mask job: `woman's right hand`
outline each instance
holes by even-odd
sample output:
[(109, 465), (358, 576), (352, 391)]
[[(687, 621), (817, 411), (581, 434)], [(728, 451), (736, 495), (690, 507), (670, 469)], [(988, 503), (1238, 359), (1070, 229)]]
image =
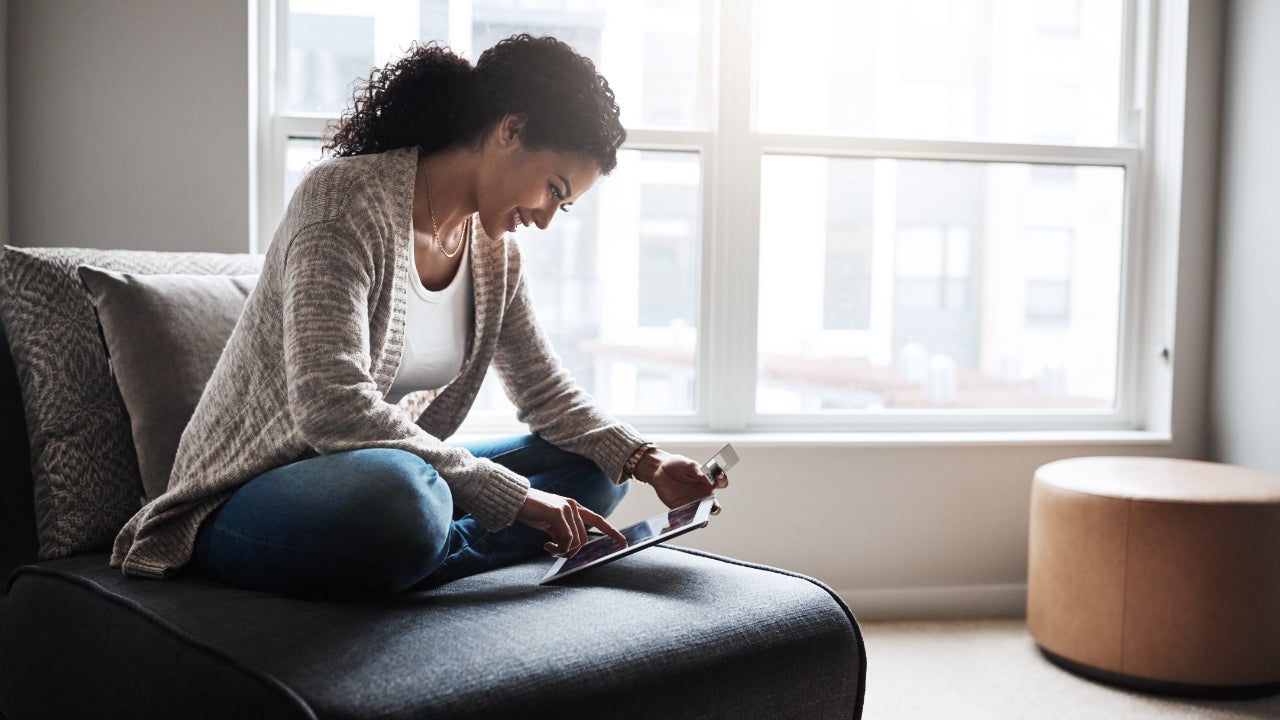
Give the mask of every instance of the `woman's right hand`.
[(552, 540), (544, 544), (545, 551), (559, 556), (572, 557), (587, 540), (586, 526), (595, 527), (624, 546), (628, 544), (625, 537), (602, 517), (570, 498), (530, 488), (524, 504), (515, 518), (522, 523), (547, 533)]

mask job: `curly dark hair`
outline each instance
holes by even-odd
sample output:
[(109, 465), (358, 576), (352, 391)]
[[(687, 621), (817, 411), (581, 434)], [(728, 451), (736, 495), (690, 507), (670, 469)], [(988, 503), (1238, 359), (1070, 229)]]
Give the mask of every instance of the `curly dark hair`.
[(406, 56), (372, 72), (356, 89), (353, 105), (332, 128), (324, 149), (338, 156), (363, 155), (416, 145), (425, 155), (462, 142), (478, 146), (487, 134), (507, 113), (525, 117), (520, 134), (521, 143), (530, 150), (549, 150), (587, 157), (606, 175), (616, 166), (616, 152), (626, 138), (613, 91), (591, 62), (559, 39), (521, 34), (502, 40), (481, 54), (475, 66), (437, 43), (414, 44)]

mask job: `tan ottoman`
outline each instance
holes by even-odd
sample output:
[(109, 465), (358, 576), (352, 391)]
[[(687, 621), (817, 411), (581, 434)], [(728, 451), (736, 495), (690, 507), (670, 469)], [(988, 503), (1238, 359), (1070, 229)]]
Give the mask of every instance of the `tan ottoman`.
[(1085, 457), (1053, 462), (1040, 467), (1034, 477), (1030, 521), (1027, 627), (1047, 658), (1074, 671), (1096, 679), (1155, 692), (1206, 697), (1250, 697), (1280, 692), (1280, 475), (1217, 463), (1138, 457)]

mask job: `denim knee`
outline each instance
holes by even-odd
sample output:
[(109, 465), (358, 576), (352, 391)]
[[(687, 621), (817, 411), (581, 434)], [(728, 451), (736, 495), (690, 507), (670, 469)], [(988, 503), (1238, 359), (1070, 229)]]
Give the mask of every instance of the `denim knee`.
[(448, 554), (453, 511), (452, 497), (448, 486), (430, 465), (412, 453), (396, 450), (381, 450), (362, 459), (368, 463), (365, 481), (369, 491), (353, 511), (364, 513), (364, 537), (360, 539), (358, 551), (366, 554), (371, 570), (365, 581), (367, 588), (376, 592), (395, 592), (406, 588), (438, 567)]

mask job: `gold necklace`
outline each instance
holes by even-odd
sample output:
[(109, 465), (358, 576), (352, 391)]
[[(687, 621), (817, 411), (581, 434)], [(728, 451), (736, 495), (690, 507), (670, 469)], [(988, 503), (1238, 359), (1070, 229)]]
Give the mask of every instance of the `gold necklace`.
[(457, 246), (452, 254), (445, 250), (434, 214), (434, 208), (431, 197), (429, 174), (425, 160), (422, 165), (426, 188), (427, 199), (429, 212), (432, 223), (435, 245), (445, 257), (451, 259), (457, 256), (462, 250), (467, 240), (470, 217), (464, 221), (460, 239)]

